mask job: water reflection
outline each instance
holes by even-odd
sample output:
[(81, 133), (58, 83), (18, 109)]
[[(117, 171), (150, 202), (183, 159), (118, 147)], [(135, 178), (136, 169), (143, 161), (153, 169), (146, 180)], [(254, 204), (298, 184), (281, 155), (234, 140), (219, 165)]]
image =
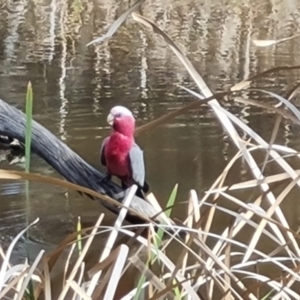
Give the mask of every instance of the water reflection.
[(68, 100), (65, 96), (65, 92), (66, 86), (65, 82), (67, 71), (67, 43), (64, 25), (64, 19), (66, 4), (63, 4), (61, 11), (60, 23), (61, 29), (61, 61), (60, 65), (61, 69), (61, 75), (59, 79), (59, 92), (61, 103), (60, 110), (60, 124), (59, 131), (61, 135), (61, 140), (66, 140), (66, 131), (65, 127), (66, 123), (66, 117), (68, 113), (68, 109), (67, 108), (68, 104)]
[[(105, 121), (107, 112), (115, 104), (125, 105), (134, 111), (140, 125), (193, 100), (186, 92), (177, 88), (177, 83), (195, 89), (194, 84), (185, 70), (163, 41), (130, 19), (120, 29), (111, 40), (87, 49), (84, 45), (94, 37), (101, 35), (108, 27), (129, 5), (129, 1), (106, 1), (96, 2), (84, 0), (69, 1), (55, 0), (48, 2), (32, 1), (8, 1), (0, 11), (0, 96), (14, 105), (24, 109), (24, 97), (28, 78), (33, 82), (35, 103), (35, 118), (52, 131), (92, 164), (99, 166), (98, 153), (102, 138), (110, 132)], [(231, 1), (221, 4), (217, 1), (166, 1), (145, 1), (141, 8), (142, 15), (154, 21), (171, 36), (200, 72), (213, 91), (221, 91), (249, 76), (275, 66), (299, 64), (299, 39), (272, 48), (258, 49), (252, 45), (251, 38), (275, 39), (293, 34), (299, 26), (299, 6), (297, 1), (245, 1), (238, 3)], [(211, 185), (235, 151), (209, 108), (202, 107), (163, 126), (138, 137), (138, 142), (145, 150), (148, 177), (154, 192), (163, 204), (166, 200), (175, 184), (179, 183), (179, 201), (186, 200), (189, 189), (194, 188), (200, 193)], [(39, 239), (43, 240), (55, 226), (58, 216), (72, 229), (72, 218), (85, 213), (89, 220), (97, 216), (102, 208), (74, 193), (59, 191), (53, 194), (53, 189), (33, 184), (31, 188), (32, 199), (31, 220), (39, 215), (48, 226), (40, 226)], [(7, 215), (22, 215), (25, 211), (22, 184), (10, 183), (1, 186), (1, 198), (10, 199), (0, 205), (0, 214), (5, 227)], [(229, 109), (268, 140), (274, 123), (274, 117), (263, 115), (261, 110), (242, 105)], [(294, 83), (300, 75), (298, 70), (261, 79), (257, 84), (279, 91)], [(280, 129), (278, 140), (297, 147), (298, 143), (294, 138), (295, 130), (287, 123)], [(38, 158), (34, 157), (32, 168), (34, 172), (49, 173), (54, 176), (59, 176)], [(241, 162), (231, 180), (238, 181), (248, 176), (247, 167)], [(8, 165), (1, 160), (1, 168), (21, 169), (22, 165)], [(65, 230), (57, 230), (57, 240), (65, 234)], [(25, 217), (14, 220), (19, 225), (24, 225)], [(16, 228), (9, 227), (9, 234), (14, 235)], [(292, 208), (289, 214), (292, 220), (295, 212)], [(181, 208), (176, 213), (180, 218), (183, 214)], [(14, 206), (18, 202), (17, 214)]]

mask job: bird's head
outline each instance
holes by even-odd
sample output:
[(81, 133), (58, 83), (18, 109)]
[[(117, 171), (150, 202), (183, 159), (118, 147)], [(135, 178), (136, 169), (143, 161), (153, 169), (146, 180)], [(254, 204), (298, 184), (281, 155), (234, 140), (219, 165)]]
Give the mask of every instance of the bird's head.
[(128, 136), (130, 136), (134, 134), (135, 126), (135, 119), (131, 111), (125, 107), (121, 106), (116, 106), (111, 109), (111, 110), (107, 118), (107, 121), (109, 125), (111, 125), (114, 130)]

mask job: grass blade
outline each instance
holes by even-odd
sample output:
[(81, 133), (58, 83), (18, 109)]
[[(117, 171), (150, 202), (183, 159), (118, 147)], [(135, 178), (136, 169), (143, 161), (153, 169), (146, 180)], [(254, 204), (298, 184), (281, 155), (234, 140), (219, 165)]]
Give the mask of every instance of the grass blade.
[[(31, 151), (32, 127), (32, 119), (33, 99), (33, 95), (31, 82), (29, 81), (27, 86), (26, 101), (26, 122), (25, 145), (25, 173), (29, 173), (30, 169)], [(26, 205), (26, 224), (29, 225), (30, 206), (29, 181), (25, 182)], [(34, 299), (33, 286), (31, 281), (27, 281), (27, 279), (26, 278), (25, 282), (29, 283), (28, 290), (29, 288), (29, 293), (28, 295), (30, 299)], [(29, 236), (29, 231), (30, 230), (26, 231), (26, 248), (28, 261), (30, 261), (29, 251), (29, 247), (27, 243)], [(22, 286), (21, 289), (23, 288)]]
[(267, 47), (271, 46), (287, 41), (297, 38), (300, 36), (300, 34), (295, 35), (277, 40), (253, 40), (253, 44), (258, 47)]
[[(51, 294), (51, 280), (49, 267), (45, 258), (44, 256), (43, 262), (43, 266), (44, 284), (44, 294), (45, 300), (50, 300), (52, 299)], [(36, 299), (38, 299), (38, 296), (36, 291), (35, 296), (36, 294)]]
[(43, 249), (38, 255), (32, 265), (28, 272), (28, 273), (24, 281), (23, 282), (17, 298), (16, 300), (22, 300), (23, 297), (26, 289), (28, 285), (31, 280), (31, 277), (33, 273), (37, 267), (45, 252)]
[(26, 99), (26, 127), (25, 146), (25, 171), (28, 173), (30, 170), (30, 163), (31, 147), (32, 127), (32, 117), (33, 99), (33, 95), (31, 82), (29, 81), (27, 88)]
[(8, 266), (10, 257), (15, 246), (20, 237), (31, 227), (35, 225), (39, 220), (39, 218), (38, 217), (35, 221), (30, 224), (17, 235), (12, 242), (8, 248), (7, 253), (6, 251), (6, 256), (2, 264), (0, 271), (0, 291), (3, 289), (5, 282), (4, 280), (5, 278), (7, 267)]
[(115, 262), (109, 282), (103, 299), (106, 300), (113, 300), (117, 287), (118, 284), (121, 276), (122, 270), (126, 262), (127, 257), (129, 252), (129, 247), (125, 245), (122, 244), (120, 248), (119, 254), (116, 261)]
[[(134, 185), (129, 189), (129, 191), (124, 201), (124, 206), (120, 211), (119, 215), (114, 225), (114, 229), (111, 233), (108, 239), (104, 249), (100, 258), (100, 262), (107, 258), (111, 251), (117, 237), (119, 228), (121, 227), (123, 221), (124, 221), (127, 211), (127, 206), (131, 204), (130, 203), (132, 199), (135, 194), (137, 187), (138, 186)], [(94, 275), (89, 286), (87, 291), (87, 295), (92, 296), (93, 293), (95, 289), (101, 275), (101, 271), (100, 271)]]
[(77, 227), (77, 233), (78, 231), (77, 238), (77, 246), (79, 254), (80, 255), (82, 251), (82, 243), (81, 228), (82, 230), (81, 224), (81, 220), (80, 216), (78, 216)]
[(98, 219), (86, 243), (82, 251), (82, 253), (77, 260), (67, 280), (67, 282), (60, 294), (58, 298), (58, 300), (62, 300), (66, 298), (65, 297), (70, 287), (70, 284), (73, 283), (74, 278), (91, 244), (98, 229), (98, 228), (102, 221), (104, 217), (104, 214), (101, 214)]
[(134, 20), (140, 23), (153, 30), (153, 32), (158, 34), (164, 38), (164, 39), (172, 50), (180, 60), (186, 68), (195, 82), (198, 86), (200, 91), (207, 97), (213, 96), (213, 95), (208, 87), (202, 78), (199, 74), (195, 69), (189, 60), (185, 57), (181, 51), (173, 42), (169, 37), (167, 34), (166, 34), (161, 30), (153, 23), (149, 20), (142, 16), (132, 12), (132, 16)]
[[(19, 180), (28, 180), (45, 183), (47, 184), (56, 185), (61, 187), (83, 192), (83, 193), (88, 194), (96, 198), (98, 198), (107, 203), (117, 207), (124, 207), (123, 204), (111, 198), (88, 188), (57, 178), (47, 176), (33, 173), (26, 173), (18, 171), (11, 171), (0, 169), (0, 179)], [(151, 219), (141, 215), (143, 211), (139, 209), (139, 212), (131, 208), (126, 208), (131, 213), (140, 217), (144, 220), (148, 222), (153, 222)], [(153, 207), (153, 212), (156, 212), (152, 215), (159, 213)], [(158, 216), (157, 220), (165, 221)], [(144, 204), (151, 206), (146, 201), (142, 201), (146, 203)]]
[[(169, 218), (173, 207), (175, 202), (178, 190), (178, 184), (176, 184), (173, 189), (169, 198), (166, 207), (168, 208), (164, 212), (167, 217), (168, 218)], [(160, 228), (157, 233), (158, 241), (161, 241), (163, 236), (164, 230)]]
[(142, 4), (145, 0), (139, 0), (133, 4), (129, 9), (122, 13), (120, 17), (113, 23), (105, 35), (102, 36), (93, 40), (86, 45), (87, 47), (93, 44), (102, 42), (107, 39), (113, 36), (113, 35), (126, 20), (130, 14)]

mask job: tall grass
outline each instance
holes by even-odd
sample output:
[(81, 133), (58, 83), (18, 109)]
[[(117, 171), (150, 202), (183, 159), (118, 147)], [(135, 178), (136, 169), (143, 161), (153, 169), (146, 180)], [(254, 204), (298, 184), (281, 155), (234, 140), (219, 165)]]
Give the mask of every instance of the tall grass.
[[(156, 235), (153, 231), (152, 240), (152, 242), (154, 246), (155, 246), (157, 251), (154, 255), (150, 250), (149, 252), (149, 256), (144, 268), (144, 272), (145, 272), (149, 269), (150, 265), (154, 264), (156, 260), (159, 260), (159, 250), (162, 244), (162, 240), (164, 232), (165, 231), (161, 228), (160, 227)], [(168, 200), (166, 208), (167, 208), (165, 214), (168, 218), (170, 216), (172, 208), (174, 206), (178, 188), (178, 184), (176, 184)], [(134, 300), (136, 300), (140, 299), (141, 291), (142, 293), (142, 288), (146, 280), (146, 276), (142, 273), (142, 275), (139, 280), (138, 283), (137, 287), (137, 291), (134, 297)]]
[(77, 224), (77, 233), (78, 231), (77, 240), (77, 247), (79, 252), (79, 256), (82, 252), (82, 239), (81, 232), (82, 228), (81, 221), (81, 217), (78, 217)]
[[(54, 251), (45, 255), (42, 251), (31, 265), (25, 264), (14, 266), (8, 265), (12, 250), (18, 239), (29, 227), (23, 230), (14, 240), (6, 252), (1, 249), (2, 263), (0, 274), (0, 298), (21, 299), (24, 295), (29, 279), (34, 281), (34, 296), (50, 299), (55, 288), (51, 279), (53, 268), (58, 262), (63, 251), (69, 248), (69, 256), (65, 263), (62, 286), (57, 299), (113, 299), (129, 269), (136, 270), (138, 280), (130, 291), (122, 295), (122, 299), (252, 299), (299, 299), (300, 263), (299, 234), (290, 228), (280, 204), (290, 195), (292, 189), (300, 187), (300, 170), (295, 170), (286, 159), (286, 155), (293, 156), (298, 160), (299, 156), (297, 151), (288, 147), (274, 144), (274, 135), (268, 143), (246, 124), (232, 114), (222, 106), (189, 60), (163, 31), (152, 22), (137, 14), (132, 13), (134, 20), (150, 29), (164, 39), (166, 43), (183, 64), (197, 85), (199, 92), (184, 88), (198, 99), (199, 104), (206, 101), (233, 143), (237, 148), (237, 152), (202, 198), (198, 199), (196, 191), (192, 190), (184, 206), (186, 217), (182, 225), (175, 225), (170, 217), (171, 209), (174, 205), (177, 193), (177, 184), (172, 192), (164, 213), (154, 195), (148, 195), (148, 200), (162, 215), (168, 225), (157, 224), (151, 220), (145, 225), (139, 226), (148, 228), (148, 236), (143, 236), (132, 230), (135, 226), (122, 224), (137, 186), (132, 186), (120, 208), (120, 212), (113, 227), (103, 225), (103, 213), (92, 228), (78, 229), (64, 240)], [(0, 171), (0, 178), (37, 180), (78, 190), (100, 197), (96, 192), (55, 179), (18, 172)], [(228, 186), (226, 182), (229, 173), (240, 160), (245, 161), (254, 179)], [(105, 248), (99, 250), (99, 260), (90, 270), (86, 269), (85, 259), (96, 235), (107, 233)], [(288, 99), (268, 91), (254, 90), (258, 93), (266, 93), (278, 101), (299, 124), (300, 116), (298, 109), (292, 103), (292, 96)], [(232, 97), (242, 89), (251, 90), (252, 77), (231, 87)], [(249, 190), (258, 196), (246, 202), (233, 192)], [(267, 176), (265, 169), (272, 162), (283, 170)], [(214, 230), (213, 224), (220, 216), (224, 218), (224, 226), (220, 233)], [(254, 154), (259, 151), (264, 151), (267, 156), (262, 166), (255, 158)], [(79, 256), (74, 257), (74, 249), (79, 240), (83, 243)], [(258, 246), (261, 240), (272, 245), (271, 251)], [(154, 121), (151, 126), (155, 126), (169, 118), (177, 116), (178, 112), (166, 118)], [(127, 236), (126, 241), (116, 244), (117, 238), (121, 235)], [(239, 135), (240, 130), (246, 132), (248, 136), (247, 141)], [(175, 233), (182, 229), (186, 234), (183, 238)], [(280, 120), (273, 126), (275, 136)], [(271, 110), (281, 112), (281, 117), (287, 117), (286, 113), (279, 110)], [(236, 101), (250, 101), (241, 96)], [(159, 228), (158, 232), (154, 231), (154, 226)], [(187, 112), (186, 107), (180, 112)], [(71, 264), (72, 257), (76, 262)], [(106, 201), (114, 201), (104, 197)], [(37, 267), (42, 258), (42, 263)]]
[[(32, 122), (33, 100), (33, 96), (32, 85), (29, 80), (27, 87), (26, 98), (26, 122), (25, 145), (25, 172), (28, 173), (30, 172), (31, 146), (32, 130)], [(27, 226), (29, 226), (30, 208), (30, 199), (29, 182), (27, 179), (25, 182), (26, 208), (26, 222)], [(33, 288), (33, 284), (31, 278), (28, 282), (28, 291), (26, 294), (28, 299), (34, 300)], [(30, 263), (30, 251), (28, 243), (29, 237), (29, 228), (26, 232), (26, 244), (27, 258)]]
[(25, 144), (25, 170), (28, 174), (30, 170), (30, 164), (31, 148), (32, 128), (32, 121), (33, 101), (33, 96), (32, 85), (30, 81), (28, 83), (26, 95), (26, 125)]
[[(26, 95), (26, 123), (25, 144), (25, 172), (28, 173), (30, 172), (31, 146), (32, 128), (32, 121), (33, 99), (33, 95), (31, 82), (28, 82), (27, 90)], [(25, 182), (26, 206), (27, 213), (26, 214), (27, 221), (26, 223), (28, 227), (29, 223), (28, 217), (30, 214), (30, 204), (29, 185), (29, 181), (27, 180)]]

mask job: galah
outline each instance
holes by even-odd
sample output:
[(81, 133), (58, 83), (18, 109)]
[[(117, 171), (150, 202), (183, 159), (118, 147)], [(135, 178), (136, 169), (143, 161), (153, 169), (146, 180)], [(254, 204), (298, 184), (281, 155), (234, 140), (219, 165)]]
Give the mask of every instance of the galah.
[(135, 142), (134, 136), (135, 128), (135, 119), (130, 110), (122, 106), (116, 106), (111, 109), (106, 121), (112, 126), (112, 131), (111, 135), (104, 139), (100, 151), (100, 158), (102, 165), (106, 166), (107, 170), (107, 175), (104, 180), (111, 179), (111, 175), (118, 177), (121, 181), (123, 188), (127, 188), (135, 184), (139, 187), (136, 193), (137, 196), (144, 198), (144, 193), (149, 192), (149, 186), (145, 181), (145, 169), (143, 152), (139, 146)]

